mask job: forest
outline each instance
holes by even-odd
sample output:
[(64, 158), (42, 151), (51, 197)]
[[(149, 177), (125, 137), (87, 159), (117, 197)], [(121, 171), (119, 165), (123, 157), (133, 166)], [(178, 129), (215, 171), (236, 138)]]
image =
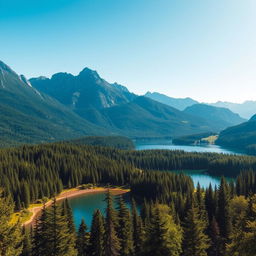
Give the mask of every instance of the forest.
[[(226, 256), (231, 255), (256, 256), (255, 236), (256, 228), (256, 186), (255, 161), (253, 157), (244, 156), (222, 155), (206, 153), (187, 153), (180, 151), (153, 150), (147, 151), (122, 150), (98, 146), (76, 145), (69, 143), (53, 143), (44, 145), (26, 146), (0, 150), (0, 185), (1, 189), (0, 206), (0, 256), (19, 255), (25, 256), (44, 255), (63, 256), (67, 255), (130, 256), (143, 255), (198, 256)], [(68, 201), (57, 203), (55, 197), (65, 188), (71, 188), (90, 183), (101, 185), (116, 185), (129, 187), (132, 204), (132, 210), (127, 208), (122, 197), (115, 199), (119, 202), (116, 210), (113, 206), (113, 198), (108, 192), (106, 195), (107, 208), (105, 212), (95, 211), (90, 230), (86, 227), (89, 223), (82, 221), (79, 229), (75, 231), (72, 213)], [(220, 186), (203, 189), (198, 185), (195, 189), (191, 178), (181, 172), (189, 167), (191, 169), (204, 169), (211, 173), (232, 175), (237, 177), (235, 182), (228, 183), (223, 176)], [(19, 221), (15, 222), (11, 221), (12, 212), (27, 208), (30, 204), (41, 198), (52, 198), (53, 202), (50, 207), (43, 207), (42, 212), (31, 229), (24, 229)], [(180, 174), (174, 173), (170, 170), (181, 170)], [(141, 212), (137, 211), (136, 204), (141, 206)]]

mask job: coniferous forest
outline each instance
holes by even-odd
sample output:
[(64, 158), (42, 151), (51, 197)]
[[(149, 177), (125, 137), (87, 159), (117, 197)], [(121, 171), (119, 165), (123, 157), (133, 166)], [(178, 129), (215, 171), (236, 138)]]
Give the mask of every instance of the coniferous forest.
[[(122, 150), (98, 146), (74, 145), (70, 143), (54, 143), (49, 144), (6, 149), (0, 149), (0, 175), (1, 179), (0, 216), (0, 256), (15, 255), (29, 256), (52, 255), (56, 256), (75, 255), (82, 256), (86, 255), (109, 256), (163, 255), (178, 256), (227, 256), (231, 255), (256, 256), (255, 236), (256, 228), (256, 176), (255, 172), (256, 162), (253, 157), (246, 156), (224, 155), (208, 153), (186, 153), (182, 151), (151, 150), (147, 151)], [(65, 188), (70, 188), (89, 183), (100, 185), (116, 185), (130, 188), (132, 207), (128, 209), (121, 195), (114, 199), (108, 192), (105, 199), (107, 204), (105, 212), (94, 211), (92, 223), (81, 222), (79, 229), (75, 229), (72, 213), (68, 200), (57, 202), (55, 196)], [(228, 183), (223, 176), (219, 187), (210, 187), (203, 189), (199, 185), (195, 188), (190, 177), (181, 172), (187, 168), (204, 170), (210, 173), (236, 177), (235, 182)], [(24, 228), (20, 222), (11, 220), (12, 213), (26, 208), (32, 203), (44, 198), (54, 198), (50, 207), (43, 206), (42, 211), (31, 228)], [(114, 207), (113, 200), (117, 200), (118, 208)], [(179, 174), (170, 171), (180, 170)], [(139, 213), (136, 205), (140, 205)]]

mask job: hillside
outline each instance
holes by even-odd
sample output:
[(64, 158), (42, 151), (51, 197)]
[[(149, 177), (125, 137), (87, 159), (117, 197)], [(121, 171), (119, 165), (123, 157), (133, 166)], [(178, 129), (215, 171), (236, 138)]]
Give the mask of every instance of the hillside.
[(256, 153), (255, 147), (256, 143), (256, 116), (254, 116), (247, 122), (243, 123), (239, 125), (228, 128), (221, 132), (218, 139), (216, 143), (223, 146), (235, 148), (243, 150), (248, 150), (252, 152), (252, 153)]
[[(198, 118), (182, 112), (176, 109), (142, 96), (140, 96), (129, 103), (102, 110), (101, 113), (102, 119), (109, 130), (110, 128), (132, 137), (149, 137), (176, 136), (207, 131), (208, 131), (212, 128), (202, 118)], [(88, 119), (92, 122), (94, 120)]]
[(248, 119), (249, 119), (255, 114), (256, 106), (256, 101), (246, 101), (242, 103), (238, 103), (226, 102), (219, 101), (215, 103), (211, 103), (210, 105), (214, 106), (227, 108), (231, 110), (232, 112), (237, 113), (242, 117)]
[(173, 98), (156, 92), (150, 93), (152, 92), (147, 92), (145, 95), (145, 97), (147, 97), (159, 102), (170, 106), (180, 110), (183, 110), (188, 107), (198, 103), (198, 102), (190, 98)]
[(0, 132), (1, 146), (12, 145), (20, 143), (31, 143), (49, 141), (54, 141), (62, 139), (74, 138), (78, 136), (91, 135), (98, 133), (105, 134), (104, 130), (100, 131), (100, 129), (94, 125), (81, 118), (61, 104), (57, 101), (33, 88), (30, 83), (24, 76), (20, 76), (4, 63), (0, 61), (0, 118)]
[(242, 118), (237, 114), (233, 113), (233, 112), (226, 108), (223, 108), (211, 106), (204, 104), (195, 104), (195, 105), (188, 107), (183, 111), (188, 114), (189, 114), (203, 118), (210, 123), (213, 129), (219, 131), (224, 129), (230, 126), (232, 126), (245, 122), (246, 120)]

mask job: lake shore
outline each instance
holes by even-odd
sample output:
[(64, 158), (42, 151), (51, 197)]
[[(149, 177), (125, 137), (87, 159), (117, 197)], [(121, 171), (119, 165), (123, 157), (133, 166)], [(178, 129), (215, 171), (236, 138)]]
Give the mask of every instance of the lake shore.
[[(62, 200), (80, 196), (93, 193), (99, 193), (106, 192), (109, 190), (112, 194), (117, 195), (123, 194), (129, 192), (129, 190), (128, 189), (116, 188), (109, 188), (99, 187), (87, 189), (82, 189), (78, 187), (78, 188), (68, 190), (61, 192), (57, 197), (56, 195), (56, 200), (57, 202)], [(37, 217), (40, 213), (42, 209), (43, 205), (41, 204), (42, 205), (29, 207), (28, 210), (32, 214), (28, 220), (23, 223), (23, 226), (27, 227), (28, 226), (33, 225)], [(46, 207), (47, 207), (51, 206), (52, 202), (53, 202), (52, 199), (45, 203)]]

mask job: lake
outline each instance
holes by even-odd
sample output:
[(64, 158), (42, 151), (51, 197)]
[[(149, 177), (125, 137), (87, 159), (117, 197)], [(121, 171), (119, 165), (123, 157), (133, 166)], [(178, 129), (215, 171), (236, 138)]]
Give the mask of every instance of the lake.
[[(173, 171), (176, 173), (181, 173), (181, 172), (191, 177), (193, 181), (195, 188), (197, 185), (199, 181), (201, 187), (204, 188), (210, 187), (209, 186), (211, 182), (213, 189), (216, 185), (218, 187), (220, 184), (221, 177), (219, 176), (213, 176), (206, 173), (205, 172), (204, 170), (186, 170), (182, 171)], [(228, 182), (235, 180), (234, 179), (225, 177)]]
[[(98, 209), (104, 214), (105, 213), (106, 203), (104, 200), (105, 196), (105, 192), (99, 192), (99, 193), (83, 195), (83, 196), (71, 198), (69, 201), (73, 212), (75, 224), (76, 228), (78, 228), (83, 218), (86, 222), (87, 226), (90, 227), (92, 219), (92, 216), (95, 210)], [(188, 145), (173, 145), (170, 141), (160, 142), (154, 142), (136, 142), (136, 150), (162, 149), (177, 150), (183, 150), (187, 152), (208, 152), (230, 154), (237, 154), (235, 151), (228, 150), (216, 145), (202, 145), (198, 146)], [(191, 177), (196, 188), (198, 181), (203, 188), (208, 187), (210, 183), (214, 186), (219, 186), (221, 177), (216, 176), (212, 176), (208, 174), (201, 170), (184, 170), (182, 172)], [(125, 197), (127, 205), (130, 207), (129, 200), (129, 193), (127, 193)], [(179, 173), (182, 171), (173, 171)]]
[(142, 141), (136, 141), (135, 144), (136, 150), (142, 150), (157, 149), (176, 150), (182, 150), (186, 152), (198, 152), (202, 153), (205, 152), (229, 154), (240, 154), (240, 153), (230, 150), (229, 150), (217, 145), (206, 144), (204, 145), (175, 145), (171, 143), (173, 142), (166, 140), (168, 141), (146, 141), (148, 142)]
[[(99, 192), (97, 193), (92, 193), (83, 195), (76, 197), (70, 198), (69, 201), (73, 213), (75, 225), (78, 230), (78, 228), (82, 219), (84, 219), (86, 223), (86, 224), (90, 229), (93, 214), (96, 209), (100, 210), (102, 214), (105, 214), (106, 202), (104, 201), (105, 197), (105, 193), (103, 192)], [(127, 194), (123, 194), (124, 199), (125, 199), (127, 206), (130, 207), (129, 200), (129, 193), (125, 193)], [(117, 196), (114, 196), (114, 198), (118, 198), (118, 194)], [(116, 206), (116, 201), (114, 205)]]

